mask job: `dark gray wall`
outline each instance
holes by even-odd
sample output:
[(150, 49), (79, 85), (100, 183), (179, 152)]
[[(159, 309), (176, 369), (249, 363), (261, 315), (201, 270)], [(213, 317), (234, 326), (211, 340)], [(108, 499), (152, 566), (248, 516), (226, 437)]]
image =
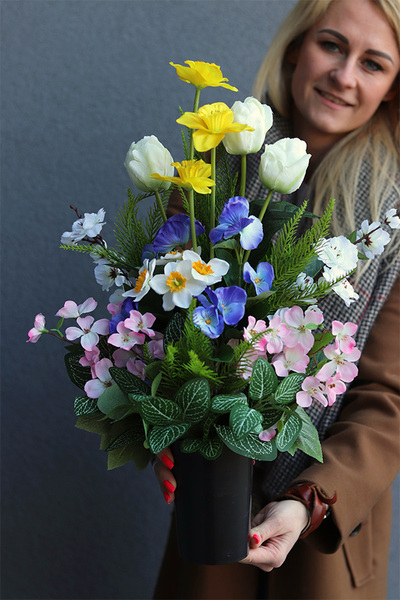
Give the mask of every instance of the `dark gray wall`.
[[(3, 513), (2, 598), (7, 599), (118, 599), (150, 598), (163, 551), (170, 511), (158, 490), (151, 469), (138, 474), (132, 464), (107, 473), (105, 455), (98, 450), (98, 438), (74, 428), (73, 400), (77, 390), (67, 379), (63, 365), (63, 345), (45, 336), (36, 347), (24, 343), (36, 312), (44, 312), (50, 326), (56, 322), (54, 314), (68, 298), (80, 303), (90, 295), (107, 300), (94, 279), (91, 259), (58, 249), (60, 234), (70, 228), (74, 218), (69, 203), (88, 213), (104, 207), (107, 213), (106, 239), (112, 240), (112, 222), (130, 184), (123, 163), (130, 142), (154, 133), (171, 151), (176, 161), (182, 158), (179, 128), (175, 123), (179, 106), (191, 110), (193, 88), (179, 81), (168, 61), (181, 63), (187, 59), (216, 62), (240, 93), (236, 94), (223, 90), (205, 90), (202, 101), (243, 99), (250, 92), (252, 81), (272, 34), (294, 0), (4, 0), (1, 4), (2, 174), (2, 317)], [(391, 589), (395, 591), (397, 568), (392, 569)], [(392, 561), (395, 566), (398, 553), (394, 548)]]

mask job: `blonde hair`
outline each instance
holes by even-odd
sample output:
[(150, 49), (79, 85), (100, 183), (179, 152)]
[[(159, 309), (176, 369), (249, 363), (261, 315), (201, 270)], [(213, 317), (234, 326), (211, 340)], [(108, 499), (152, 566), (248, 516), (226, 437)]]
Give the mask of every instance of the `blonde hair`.
[[(372, 221), (378, 220), (384, 203), (394, 188), (399, 194), (399, 185), (396, 181), (399, 165), (399, 76), (397, 76), (397, 92), (390, 101), (383, 102), (370, 120), (362, 126), (346, 135), (326, 154), (315, 171), (310, 181), (314, 194), (313, 212), (321, 213), (329, 199), (333, 197), (343, 202), (344, 210), (343, 222), (339, 222), (337, 215), (332, 224), (333, 234), (342, 234), (359, 226), (355, 221), (355, 207), (362, 163), (368, 162), (371, 166), (371, 177), (368, 202)], [(253, 90), (253, 94), (260, 99), (265, 93), (266, 89), (273, 105), (282, 116), (289, 118), (292, 104), (291, 80), (294, 67), (287, 59), (288, 52), (301, 45), (305, 34), (324, 14), (333, 0), (299, 0), (282, 24), (273, 40), (255, 79)], [(398, 0), (372, 0), (384, 14), (393, 30), (400, 46), (400, 5)]]

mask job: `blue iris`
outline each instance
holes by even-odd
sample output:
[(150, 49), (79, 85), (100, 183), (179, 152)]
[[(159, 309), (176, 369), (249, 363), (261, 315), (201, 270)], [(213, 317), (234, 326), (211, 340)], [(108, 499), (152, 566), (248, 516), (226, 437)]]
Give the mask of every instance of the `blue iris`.
[(257, 270), (253, 269), (247, 261), (243, 268), (243, 278), (246, 283), (253, 283), (257, 295), (270, 290), (274, 277), (274, 271), (273, 267), (270, 263), (266, 262), (262, 262), (257, 266)]
[[(190, 216), (183, 214), (176, 214), (167, 219), (167, 221), (162, 225), (157, 233), (153, 242), (153, 252), (164, 254), (173, 250), (178, 246), (184, 248), (185, 245), (189, 240), (191, 236), (190, 221)], [(199, 221), (195, 220), (195, 231), (197, 237), (206, 231), (203, 226)]]
[(251, 250), (257, 248), (263, 238), (263, 230), (261, 221), (256, 216), (249, 216), (249, 203), (247, 199), (243, 197), (237, 196), (229, 199), (226, 203), (219, 217), (219, 225), (210, 231), (209, 238), (214, 245), (222, 239), (228, 239), (238, 234), (240, 235), (240, 245), (246, 250)]

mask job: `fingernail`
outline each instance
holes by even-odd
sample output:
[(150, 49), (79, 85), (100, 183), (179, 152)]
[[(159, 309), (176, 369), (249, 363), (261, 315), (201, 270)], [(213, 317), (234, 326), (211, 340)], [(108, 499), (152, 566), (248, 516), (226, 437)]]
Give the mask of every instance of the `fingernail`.
[(174, 463), (165, 455), (164, 455), (160, 457), (162, 461), (168, 469), (172, 469), (174, 467)]
[(249, 543), (251, 537), (249, 533), (247, 537), (247, 542)]
[(166, 488), (170, 493), (174, 493), (175, 489), (175, 487), (167, 480), (166, 479), (163, 483)]
[(255, 543), (258, 544), (260, 543), (260, 538), (257, 534), (253, 534), (253, 536), (252, 537)]
[(166, 504), (170, 504), (170, 497), (167, 491), (163, 491), (163, 493), (165, 500), (168, 503)]

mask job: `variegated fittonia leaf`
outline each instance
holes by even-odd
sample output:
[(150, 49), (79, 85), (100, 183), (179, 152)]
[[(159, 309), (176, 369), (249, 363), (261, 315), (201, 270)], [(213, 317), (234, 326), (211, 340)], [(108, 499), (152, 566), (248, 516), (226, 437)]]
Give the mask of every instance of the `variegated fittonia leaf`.
[(274, 438), (268, 442), (264, 442), (260, 440), (256, 434), (250, 434), (242, 440), (237, 440), (234, 436), (230, 428), (226, 426), (215, 425), (215, 428), (219, 436), (229, 449), (239, 454), (256, 460), (271, 461), (275, 459), (277, 455), (277, 451)]
[(163, 427), (153, 427), (150, 433), (148, 440), (151, 451), (155, 454), (161, 451), (170, 445), (180, 437), (186, 433), (190, 426), (189, 424), (180, 424), (176, 425), (171, 425)]
[(149, 388), (146, 383), (136, 376), (128, 371), (124, 368), (115, 367), (111, 367), (110, 372), (111, 376), (125, 394), (142, 394), (144, 395), (149, 394)]
[(294, 412), (285, 423), (281, 431), (277, 434), (276, 441), (277, 449), (282, 452), (287, 451), (294, 443), (298, 437), (302, 426), (302, 422), (299, 416)]
[(239, 440), (245, 438), (250, 432), (259, 433), (262, 431), (262, 425), (263, 417), (261, 413), (238, 402), (233, 408), (230, 414), (229, 424), (235, 437)]
[(97, 404), (97, 399), (89, 398), (85, 396), (77, 397), (74, 402), (74, 411), (76, 416), (88, 415), (99, 411)]
[(160, 426), (167, 425), (181, 418), (182, 414), (178, 405), (173, 400), (157, 397), (149, 397), (138, 404), (140, 413), (146, 422)]
[(211, 396), (208, 381), (204, 378), (199, 377), (188, 381), (178, 390), (175, 399), (182, 411), (183, 415), (183, 421), (187, 423), (196, 423), (201, 421), (205, 416), (210, 408), (211, 400)]
[(211, 409), (213, 413), (222, 414), (229, 413), (232, 409), (238, 402), (242, 404), (247, 405), (247, 396), (243, 393), (238, 393), (234, 394), (224, 394), (216, 396), (212, 398)]
[(278, 385), (278, 380), (273, 366), (264, 358), (260, 358), (255, 361), (253, 368), (252, 375), (249, 387), (249, 395), (251, 399), (255, 401), (264, 399), (274, 393)]
[(301, 384), (305, 378), (305, 374), (296, 373), (292, 373), (284, 378), (279, 385), (276, 391), (275, 396), (276, 401), (282, 404), (289, 404), (295, 401), (296, 393), (301, 390)]

